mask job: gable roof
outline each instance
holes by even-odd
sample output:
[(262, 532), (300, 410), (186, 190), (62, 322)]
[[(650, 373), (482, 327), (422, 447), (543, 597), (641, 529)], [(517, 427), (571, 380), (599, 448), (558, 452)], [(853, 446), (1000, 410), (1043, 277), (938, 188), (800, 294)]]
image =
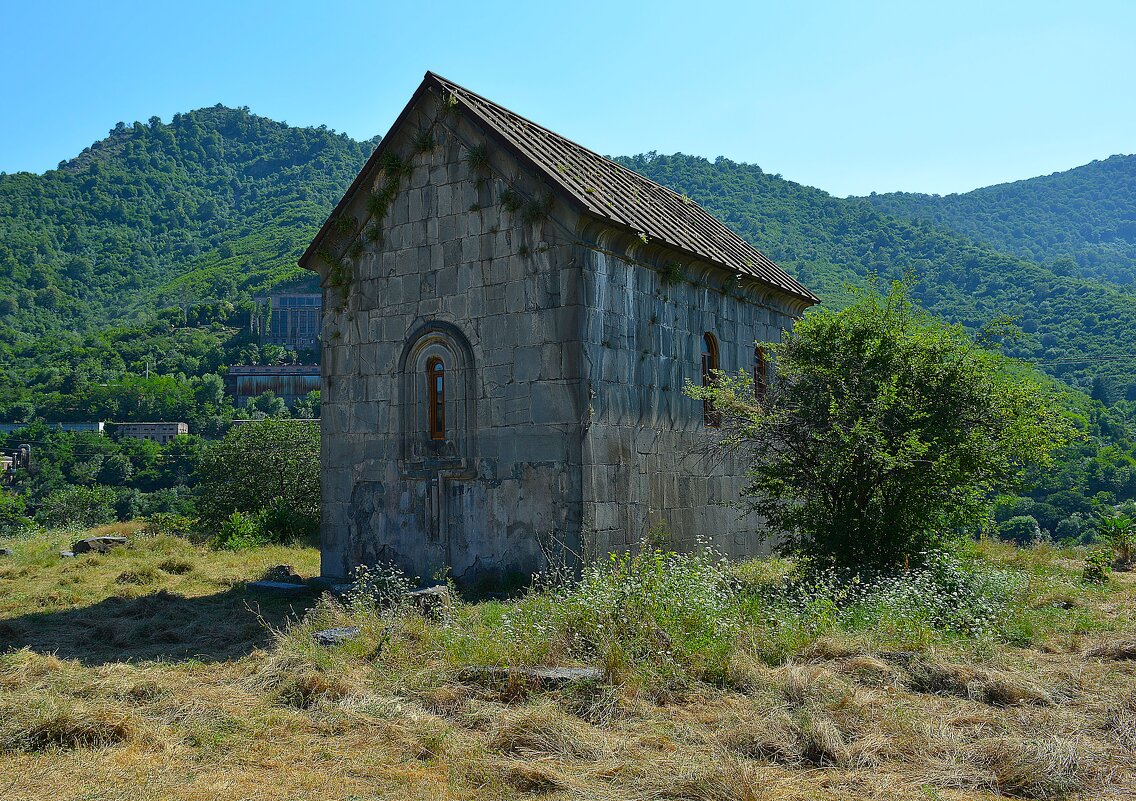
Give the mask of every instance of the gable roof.
[[(539, 171), (554, 186), (585, 213), (707, 261), (750, 276), (812, 304), (820, 300), (775, 263), (691, 199), (681, 195), (432, 72), (427, 72), (423, 81), (391, 130), (395, 130), (424, 91), (437, 90), (456, 101), (458, 107), (474, 117), (501, 143)], [(304, 263), (333, 220), (383, 151), (382, 142), (300, 261)]]

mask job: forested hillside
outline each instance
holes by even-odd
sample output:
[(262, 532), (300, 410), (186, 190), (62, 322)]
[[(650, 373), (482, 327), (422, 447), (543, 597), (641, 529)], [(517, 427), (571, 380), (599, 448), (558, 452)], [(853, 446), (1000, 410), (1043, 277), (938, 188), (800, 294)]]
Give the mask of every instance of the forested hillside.
[(58, 329), (87, 330), (114, 321), (135, 320), (162, 306), (229, 299), (298, 274), (295, 259), (376, 144), (356, 141), (325, 129), (297, 128), (250, 114), (247, 109), (216, 107), (176, 115), (168, 125), (153, 117), (148, 123), (118, 124), (108, 137), (43, 176), (24, 173), (0, 176), (0, 336), (8, 340)]
[(1006, 343), (1007, 353), (1030, 360), (1073, 385), (1089, 389), (1098, 375), (1112, 397), (1136, 394), (1136, 362), (1112, 357), (1132, 351), (1129, 343), (1136, 340), (1136, 288), (1109, 285), (1056, 271), (1051, 267), (1010, 255), (929, 222), (887, 215), (865, 199), (842, 199), (764, 172), (760, 167), (720, 158), (714, 161), (680, 154), (665, 156), (652, 153), (618, 160), (625, 165), (701, 203), (782, 265), (830, 305), (841, 306), (845, 282), (862, 283), (869, 274), (894, 279), (910, 273), (917, 281), (913, 295), (931, 311), (975, 331), (1004, 315), (1014, 316), (1024, 331), (1021, 337)]
[(947, 196), (905, 193), (879, 194), (866, 199), (885, 212), (931, 221), (1008, 252), (1047, 264), (1060, 275), (1077, 275), (1129, 285), (1136, 282), (1136, 155), (1117, 155), (1067, 171)]
[(181, 419), (201, 424), (218, 413), (217, 385), (208, 382), (225, 364), (276, 361), (285, 357), (281, 349), (262, 353), (247, 332), (253, 294), (285, 281), (312, 282), (295, 262), (377, 142), (359, 142), (325, 129), (296, 128), (239, 110), (219, 106), (178, 115), (167, 125), (153, 117), (148, 124), (118, 125), (106, 138), (45, 174), (0, 175), (0, 420), (49, 419)]

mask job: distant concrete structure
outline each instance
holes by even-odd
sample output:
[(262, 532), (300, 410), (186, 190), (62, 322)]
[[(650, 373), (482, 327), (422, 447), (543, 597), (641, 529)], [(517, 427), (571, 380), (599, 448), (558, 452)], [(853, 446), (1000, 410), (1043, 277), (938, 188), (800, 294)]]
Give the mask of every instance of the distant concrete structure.
[(161, 421), (157, 422), (114, 423), (114, 431), (118, 436), (148, 440), (164, 445), (172, 441), (176, 436), (189, 434), (188, 424), (184, 422), (168, 422)]
[(313, 350), (319, 348), (319, 336), (321, 328), (322, 295), (310, 293), (276, 293), (255, 299), (258, 305), (257, 312), (253, 317), (261, 345), (276, 345), (292, 350)]
[(753, 555), (769, 545), (763, 523), (729, 506), (747, 483), (745, 464), (698, 453), (716, 419), (713, 410), (683, 394), (684, 384), (712, 381), (713, 369), (753, 374), (755, 395), (764, 392), (766, 360), (758, 342), (775, 341), (817, 297), (697, 204), (451, 82), (429, 73), (299, 263), (319, 274), (325, 297), (322, 341), (321, 572), (328, 578), (348, 576), (357, 565), (390, 561), (423, 580), (448, 572), (460, 586), (477, 589), (520, 584), (546, 565), (546, 552), (567, 560), (631, 548), (664, 520), (675, 548), (692, 548), (702, 536), (730, 556)]
[(241, 407), (246, 406), (249, 400), (270, 391), (282, 399), (290, 407), (310, 392), (320, 389), (320, 365), (235, 365), (230, 367), (224, 378), (225, 390), (233, 399), (236, 406)]
[[(105, 433), (106, 422), (92, 422), (82, 421), (80, 422), (47, 422), (43, 424), (55, 431), (74, 432), (86, 432)], [(0, 423), (0, 433), (6, 434), (21, 430), (33, 424), (26, 423)]]
[[(275, 422), (301, 424), (319, 424), (319, 418), (301, 418), (287, 417), (285, 418), (273, 418)], [(231, 420), (231, 426), (235, 427), (247, 424), (261, 422), (266, 418), (240, 418)]]

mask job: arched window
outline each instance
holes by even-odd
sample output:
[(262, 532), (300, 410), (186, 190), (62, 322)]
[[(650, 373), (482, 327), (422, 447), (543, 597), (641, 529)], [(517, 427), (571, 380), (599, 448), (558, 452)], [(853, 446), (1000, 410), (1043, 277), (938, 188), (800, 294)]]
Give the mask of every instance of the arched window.
[(754, 366), (753, 370), (754, 392), (755, 397), (760, 403), (765, 400), (768, 388), (768, 367), (765, 352), (761, 346), (756, 346), (754, 352)]
[(445, 403), (445, 368), (442, 359), (438, 357), (433, 357), (428, 360), (426, 367), (427, 393), (429, 409), (429, 423), (430, 439), (435, 440), (446, 440)]
[[(703, 341), (701, 366), (702, 376), (702, 385), (709, 388), (714, 382), (713, 371), (719, 369), (719, 349), (714, 335), (708, 332), (704, 334)], [(720, 415), (709, 400), (705, 400), (704, 405), (704, 425), (712, 427), (720, 426)]]
[(408, 334), (398, 365), (399, 378), (397, 408), (397, 423), (401, 441), (399, 455), (401, 464), (408, 469), (414, 469), (426, 460), (437, 466), (444, 461), (448, 469), (463, 468), (462, 461), (473, 457), (476, 434), (476, 392), (473, 350), (464, 334), (451, 324), (440, 321), (429, 321)]

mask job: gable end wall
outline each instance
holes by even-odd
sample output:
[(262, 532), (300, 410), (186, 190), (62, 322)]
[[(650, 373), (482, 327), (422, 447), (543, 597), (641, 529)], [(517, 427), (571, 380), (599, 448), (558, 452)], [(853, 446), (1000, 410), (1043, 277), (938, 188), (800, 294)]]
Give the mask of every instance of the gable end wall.
[[(474, 167), (469, 151), (488, 140), (483, 131), (463, 117), (441, 114), (429, 95), (386, 144), (402, 155), (432, 122), (435, 149), (414, 156), (414, 164), (383, 221), (384, 241), (369, 245), (354, 266), (346, 307), (337, 313), (341, 290), (325, 282), (321, 552), (324, 576), (344, 577), (360, 564), (395, 562), (407, 573), (428, 582), (447, 565), (457, 582), (471, 588), (523, 583), (544, 566), (544, 548), (560, 543), (577, 551), (581, 510), (580, 467), (581, 372), (577, 333), (581, 314), (577, 254), (563, 233), (575, 226), (569, 210), (556, 207), (542, 220), (502, 208), (501, 193), (510, 186), (527, 198), (540, 198), (549, 190), (489, 142), (490, 169)], [(447, 362), (447, 442), (431, 442), (424, 417), (425, 361), (433, 354)], [(368, 188), (345, 210), (364, 221)]]

